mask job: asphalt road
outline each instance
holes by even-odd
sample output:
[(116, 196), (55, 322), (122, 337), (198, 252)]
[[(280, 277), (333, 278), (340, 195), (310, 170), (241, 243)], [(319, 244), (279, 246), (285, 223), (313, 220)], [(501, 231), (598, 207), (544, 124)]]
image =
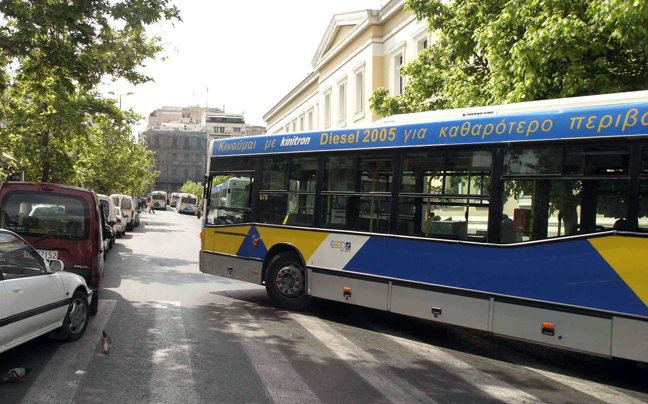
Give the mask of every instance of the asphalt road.
[[(198, 271), (199, 220), (170, 211), (142, 215), (142, 226), (122, 237), (108, 255), (99, 314), (93, 318), (83, 339), (73, 343), (62, 343), (40, 338), (0, 355), (0, 372), (22, 365), (35, 368), (22, 384), (0, 385), (0, 403), (258, 403), (585, 403), (648, 403), (648, 370), (638, 368), (633, 364), (558, 350), (495, 337), (484, 333), (326, 301), (316, 301), (309, 312), (295, 313), (273, 309), (263, 287), (203, 274)], [(113, 340), (112, 351), (104, 355), (98, 341), (104, 328)]]

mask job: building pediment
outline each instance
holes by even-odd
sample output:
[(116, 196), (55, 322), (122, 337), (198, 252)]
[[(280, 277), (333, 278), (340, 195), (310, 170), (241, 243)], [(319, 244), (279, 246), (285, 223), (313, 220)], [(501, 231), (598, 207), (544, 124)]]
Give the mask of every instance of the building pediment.
[(322, 58), (325, 55), (336, 47), (336, 46), (355, 31), (359, 27), (376, 15), (377, 10), (362, 10), (353, 12), (336, 14), (332, 18), (312, 60), (312, 66), (315, 67)]

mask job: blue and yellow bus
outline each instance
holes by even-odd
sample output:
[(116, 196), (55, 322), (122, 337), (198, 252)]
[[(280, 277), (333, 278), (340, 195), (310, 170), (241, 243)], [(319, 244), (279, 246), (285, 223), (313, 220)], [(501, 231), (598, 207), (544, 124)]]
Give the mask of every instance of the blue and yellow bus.
[(151, 199), (153, 204), (153, 208), (155, 209), (159, 209), (166, 210), (167, 204), (167, 193), (163, 191), (154, 191), (152, 192), (151, 193)]
[[(404, 115), (386, 118), (372, 127), (216, 140), (211, 143), (200, 259), (200, 271), (264, 285), (276, 306), (289, 309), (304, 309), (312, 296), (490, 332), (494, 334), (599, 355), (648, 362), (648, 106), (648, 91)], [(226, 174), (246, 181), (234, 204), (224, 204), (212, 179)]]

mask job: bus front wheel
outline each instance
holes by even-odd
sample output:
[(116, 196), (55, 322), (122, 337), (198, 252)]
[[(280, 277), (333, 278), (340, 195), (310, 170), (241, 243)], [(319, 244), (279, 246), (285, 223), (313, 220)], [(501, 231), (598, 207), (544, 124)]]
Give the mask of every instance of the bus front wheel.
[(286, 309), (299, 311), (307, 308), (310, 302), (309, 296), (306, 293), (306, 271), (300, 258), (294, 251), (286, 251), (275, 256), (269, 263), (266, 278), (266, 289), (271, 299), (276, 306)]

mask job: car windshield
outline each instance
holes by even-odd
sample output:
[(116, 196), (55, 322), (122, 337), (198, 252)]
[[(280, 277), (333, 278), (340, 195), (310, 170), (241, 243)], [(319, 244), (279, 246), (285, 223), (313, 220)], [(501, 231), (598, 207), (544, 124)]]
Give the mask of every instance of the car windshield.
[(198, 201), (194, 198), (188, 197), (184, 197), (181, 199), (181, 203), (186, 204), (196, 204), (197, 202)]
[(44, 235), (60, 236), (65, 238), (79, 241), (87, 239), (89, 235), (89, 210), (87, 202), (80, 197), (43, 192), (14, 191), (7, 194), (2, 202), (1, 227), (11, 230), (23, 236), (31, 236), (40, 237)]

